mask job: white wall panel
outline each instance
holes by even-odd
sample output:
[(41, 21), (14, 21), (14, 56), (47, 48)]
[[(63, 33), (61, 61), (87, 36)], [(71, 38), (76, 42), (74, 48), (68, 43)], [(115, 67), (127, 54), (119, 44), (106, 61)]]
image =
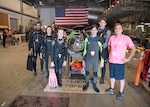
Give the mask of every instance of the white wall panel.
[(15, 11), (20, 12), (20, 0), (0, 0), (0, 6), (4, 8), (10, 9)]
[[(0, 12), (8, 14), (9, 30), (10, 28), (10, 18), (12, 18), (17, 19), (18, 27), (19, 30), (19, 25), (21, 25), (21, 15), (17, 13), (12, 12), (2, 9), (0, 9)], [(37, 22), (37, 19), (35, 18), (30, 17), (22, 15), (22, 24), (24, 27), (29, 25), (31, 21), (31, 20), (35, 22)]]
[(24, 3), (23, 4), (23, 13), (34, 17), (38, 17), (38, 13), (37, 9)]
[[(21, 13), (21, 4), (20, 0), (0, 0), (0, 7), (8, 9), (14, 11)], [(23, 4), (23, 12), (24, 14), (32, 16), (37, 18), (38, 17), (38, 13), (37, 9), (24, 3)]]
[(43, 26), (47, 26), (52, 24), (55, 20), (55, 8), (40, 8), (39, 10), (40, 20)]
[(23, 18), (23, 22), (22, 22), (24, 27), (29, 26), (31, 26), (31, 23), (35, 24), (38, 20), (37, 19), (26, 16), (22, 15), (24, 16), (21, 18)]

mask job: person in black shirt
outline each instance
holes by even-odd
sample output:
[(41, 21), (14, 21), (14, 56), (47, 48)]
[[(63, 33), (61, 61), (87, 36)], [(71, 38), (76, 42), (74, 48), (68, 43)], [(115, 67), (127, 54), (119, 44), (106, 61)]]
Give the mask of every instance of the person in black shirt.
[(64, 34), (64, 30), (59, 28), (57, 32), (57, 38), (56, 38), (53, 50), (53, 57), (50, 59), (52, 59), (51, 66), (55, 66), (55, 70), (58, 82), (58, 86), (61, 87), (62, 87), (61, 81), (62, 71), (62, 66), (66, 66), (67, 54), (67, 46), (65, 42), (65, 39), (63, 38)]
[(52, 49), (54, 45), (55, 41), (54, 39), (55, 39), (53, 36), (52, 31), (52, 27), (50, 26), (49, 25), (46, 29), (46, 34), (42, 41), (41, 48), (41, 52), (40, 57), (42, 60), (44, 56), (45, 58), (44, 57), (45, 61), (46, 73), (46, 79), (48, 79), (49, 75), (49, 69), (48, 65), (49, 61), (49, 57), (53, 56), (52, 55)]
[(0, 39), (4, 39), (3, 40), (2, 44), (3, 42), (3, 46), (5, 49), (6, 45), (5, 46), (6, 42), (7, 35), (4, 29), (2, 32), (1, 30), (1, 36), (2, 38)]
[[(40, 22), (37, 22), (35, 25), (36, 29), (32, 32), (29, 38), (29, 44), (28, 42), (29, 51), (29, 55), (32, 55), (33, 57), (33, 64), (34, 74), (32, 75), (36, 76), (37, 74), (36, 65), (37, 55), (41, 54), (40, 53), (40, 49), (42, 41), (42, 39), (44, 36), (44, 34), (42, 30), (41, 31), (41, 26)], [(43, 63), (44, 65), (43, 59), (40, 60), (41, 70), (41, 74), (43, 74)]]
[(103, 42), (102, 46), (103, 44), (102, 56), (104, 59), (104, 67), (102, 69), (102, 73), (100, 83), (102, 86), (104, 84), (104, 80), (106, 69), (106, 65), (108, 57), (108, 41), (111, 34), (110, 30), (107, 28), (106, 27), (107, 23), (107, 19), (105, 17), (101, 17), (98, 22), (99, 26), (98, 30), (98, 34), (96, 35), (100, 36), (100, 40), (102, 44)]

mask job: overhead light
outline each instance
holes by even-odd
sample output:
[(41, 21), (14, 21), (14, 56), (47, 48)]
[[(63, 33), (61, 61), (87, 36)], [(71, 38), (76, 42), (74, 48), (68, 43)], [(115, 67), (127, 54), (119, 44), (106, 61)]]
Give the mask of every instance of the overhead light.
[(119, 3), (119, 1), (116, 2)]
[(111, 7), (114, 7), (114, 5), (111, 5)]
[(43, 5), (44, 4), (40, 1), (39, 0), (39, 5)]

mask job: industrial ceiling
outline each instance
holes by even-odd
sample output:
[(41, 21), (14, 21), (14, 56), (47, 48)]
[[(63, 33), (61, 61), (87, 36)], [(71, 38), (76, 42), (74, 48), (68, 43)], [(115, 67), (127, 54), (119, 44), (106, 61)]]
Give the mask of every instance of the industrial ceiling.
[[(118, 20), (122, 18), (123, 18), (137, 14), (142, 14), (142, 15), (140, 16), (144, 18), (139, 18), (139, 15), (138, 16), (139, 21), (142, 20), (150, 21), (150, 11), (149, 13), (150, 5), (150, 0), (21, 0), (24, 2), (35, 7), (47, 7), (45, 6), (51, 7), (68, 6), (88, 6), (89, 8), (89, 14), (90, 14), (94, 15), (98, 17), (102, 15), (106, 15), (107, 18), (111, 21)], [(112, 12), (112, 11), (108, 13), (107, 15), (105, 11), (110, 11), (112, 7), (114, 7), (119, 1), (120, 3), (121, 8), (117, 9), (117, 10)], [(129, 2), (132, 2), (128, 5), (125, 5)], [(136, 17), (132, 19), (134, 20), (137, 19)], [(121, 5), (121, 2), (125, 2), (123, 3)]]

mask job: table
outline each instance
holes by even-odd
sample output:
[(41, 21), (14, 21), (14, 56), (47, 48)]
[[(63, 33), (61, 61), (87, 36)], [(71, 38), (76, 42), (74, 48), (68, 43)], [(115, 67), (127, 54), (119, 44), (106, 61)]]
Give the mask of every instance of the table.
[(69, 49), (68, 52), (68, 74), (70, 78), (72, 74), (81, 74), (81, 71), (76, 71), (72, 70), (70, 66), (70, 62), (72, 61), (72, 57), (82, 57), (82, 52), (71, 52)]
[(13, 36), (19, 40), (19, 42), (22, 42), (21, 37), (25, 35), (23, 34), (14, 34)]

